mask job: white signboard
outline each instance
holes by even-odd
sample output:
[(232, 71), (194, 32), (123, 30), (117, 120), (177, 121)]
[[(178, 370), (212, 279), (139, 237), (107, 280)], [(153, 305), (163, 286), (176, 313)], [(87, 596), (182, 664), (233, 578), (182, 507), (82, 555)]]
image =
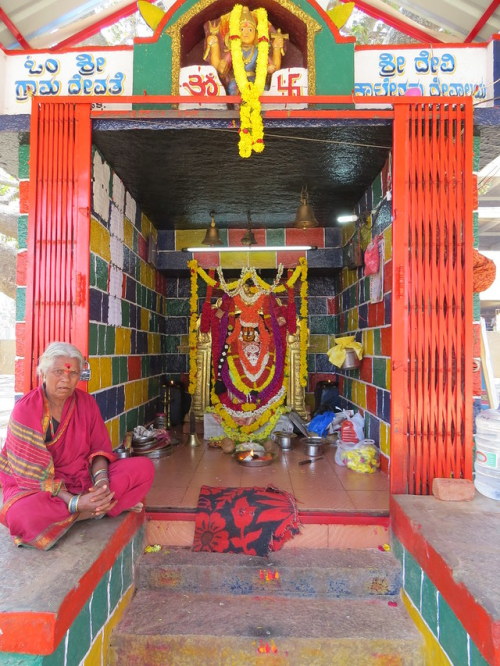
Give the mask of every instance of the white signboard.
[[(100, 51), (80, 50), (60, 54), (42, 53), (35, 53), (7, 56), (3, 80), (0, 77), (0, 84), (4, 90), (5, 98), (2, 112), (7, 114), (18, 113), (30, 113), (31, 96), (54, 97), (61, 96), (88, 97), (98, 95), (104, 95), (115, 99), (121, 96), (132, 94), (133, 53), (131, 50)], [(113, 109), (122, 108), (130, 108), (130, 105), (113, 105)], [(106, 108), (105, 104), (96, 102), (95, 107)]]
[(475, 100), (482, 101), (492, 96), (492, 81), (488, 80), (487, 47), (455, 48), (424, 48), (420, 46), (412, 49), (408, 48), (364, 48), (355, 50), (355, 82), (354, 95), (359, 96), (394, 96), (418, 94), (429, 96), (472, 96)]

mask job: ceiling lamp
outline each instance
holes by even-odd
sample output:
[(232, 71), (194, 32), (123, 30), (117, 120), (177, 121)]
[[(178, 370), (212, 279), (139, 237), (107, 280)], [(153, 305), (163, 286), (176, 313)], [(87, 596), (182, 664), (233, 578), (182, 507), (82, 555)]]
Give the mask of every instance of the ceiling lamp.
[(307, 187), (303, 187), (301, 193), (301, 202), (298, 208), (293, 227), (303, 229), (318, 227), (319, 225), (311, 205), (309, 204), (308, 197)]
[(248, 228), (246, 232), (240, 241), (242, 245), (247, 246), (256, 245), (257, 243), (255, 237), (251, 228), (251, 220), (250, 211), (248, 211)]
[(216, 212), (212, 211), (210, 213), (211, 217), (211, 221), (204, 238), (202, 242), (203, 245), (212, 246), (218, 246), (223, 244), (219, 236), (218, 230), (216, 226), (214, 216)]
[(337, 222), (340, 224), (347, 224), (352, 222), (356, 222), (359, 218), (360, 217), (356, 214), (346, 214), (342, 215), (337, 216)]

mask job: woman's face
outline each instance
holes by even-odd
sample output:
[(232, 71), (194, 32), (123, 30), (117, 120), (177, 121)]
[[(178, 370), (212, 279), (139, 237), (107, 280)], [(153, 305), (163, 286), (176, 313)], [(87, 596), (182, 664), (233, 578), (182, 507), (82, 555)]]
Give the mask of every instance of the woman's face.
[(55, 358), (52, 365), (47, 371), (43, 378), (48, 397), (57, 400), (64, 400), (72, 395), (78, 383), (80, 376), (80, 365), (78, 359), (63, 356)]

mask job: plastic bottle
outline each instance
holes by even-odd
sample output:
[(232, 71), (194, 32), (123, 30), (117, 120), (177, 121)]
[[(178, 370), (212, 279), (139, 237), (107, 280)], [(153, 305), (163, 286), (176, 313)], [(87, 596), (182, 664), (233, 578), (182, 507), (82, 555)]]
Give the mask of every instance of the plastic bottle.
[(500, 500), (500, 411), (491, 409), (482, 411), (476, 418), (476, 432), (475, 441), (476, 451), (474, 468), (475, 472), (474, 484), (478, 492), (492, 499)]

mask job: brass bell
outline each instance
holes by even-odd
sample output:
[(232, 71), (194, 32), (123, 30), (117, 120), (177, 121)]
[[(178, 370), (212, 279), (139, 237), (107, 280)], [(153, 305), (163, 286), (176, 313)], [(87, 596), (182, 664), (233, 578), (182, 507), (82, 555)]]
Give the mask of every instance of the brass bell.
[(253, 233), (253, 232), (250, 227), (241, 239), (241, 244), (250, 246), (252, 245), (256, 245), (257, 242)]
[(196, 433), (189, 433), (188, 436), (186, 444), (189, 446), (194, 447), (200, 446), (201, 444), (198, 437)]
[(202, 242), (203, 245), (214, 246), (222, 245), (223, 244), (219, 236), (218, 230), (215, 223), (214, 215), (215, 215), (214, 211), (211, 211), (211, 221), (204, 238)]
[(298, 208), (293, 227), (303, 229), (318, 227), (319, 225), (314, 213), (312, 206), (309, 204), (308, 197), (307, 187), (303, 187), (301, 193), (301, 202)]

